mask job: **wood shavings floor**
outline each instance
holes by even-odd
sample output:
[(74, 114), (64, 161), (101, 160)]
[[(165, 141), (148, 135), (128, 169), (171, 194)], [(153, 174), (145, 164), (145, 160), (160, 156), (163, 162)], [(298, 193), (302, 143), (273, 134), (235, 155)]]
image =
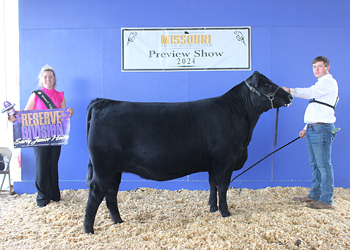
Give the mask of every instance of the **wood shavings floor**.
[(95, 234), (85, 234), (82, 228), (88, 194), (88, 190), (65, 190), (61, 192), (62, 200), (58, 202), (52, 202), (43, 208), (37, 207), (35, 200), (37, 194), (11, 195), (0, 194), (0, 249), (187, 249), (350, 249), (350, 189), (339, 188), (335, 189), (333, 210), (315, 210), (307, 208), (305, 204), (292, 201), (293, 196), (305, 196), (310, 189), (302, 187), (275, 187), (256, 190), (250, 189), (228, 189), (228, 205), (232, 216), (227, 218), (222, 218), (219, 212), (209, 213), (208, 199), (210, 191), (193, 191), (185, 190), (173, 191), (142, 188), (132, 191), (119, 192), (118, 197), (119, 209), (124, 223), (116, 225), (112, 223), (104, 201), (99, 207), (94, 226)]

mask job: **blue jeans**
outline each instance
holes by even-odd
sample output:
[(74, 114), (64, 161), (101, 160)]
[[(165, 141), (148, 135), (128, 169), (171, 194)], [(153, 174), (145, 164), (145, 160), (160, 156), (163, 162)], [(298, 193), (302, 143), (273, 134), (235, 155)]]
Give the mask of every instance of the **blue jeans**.
[(306, 138), (307, 148), (308, 146), (309, 161), (312, 168), (312, 183), (311, 190), (308, 197), (316, 201), (320, 201), (326, 204), (332, 204), (333, 202), (332, 198), (334, 191), (334, 179), (333, 168), (331, 162), (331, 151), (332, 143), (334, 139), (335, 135), (330, 132), (335, 128), (334, 124), (322, 124), (307, 128)]

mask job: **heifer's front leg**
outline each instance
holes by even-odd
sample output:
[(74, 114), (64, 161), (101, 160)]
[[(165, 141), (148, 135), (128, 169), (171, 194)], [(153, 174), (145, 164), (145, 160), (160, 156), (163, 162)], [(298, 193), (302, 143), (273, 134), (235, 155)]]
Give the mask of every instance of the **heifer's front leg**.
[(219, 202), (219, 209), (222, 216), (223, 217), (227, 217), (231, 215), (228, 209), (227, 200), (227, 192), (229, 184), (223, 183), (218, 186)]
[(214, 212), (218, 211), (217, 200), (217, 185), (214, 174), (213, 172), (209, 172), (209, 176), (210, 190), (209, 202), (208, 203), (210, 207), (210, 212)]
[(98, 191), (98, 188), (91, 184), (90, 187), (89, 191), (89, 195), (86, 208), (84, 223), (83, 225), (85, 233), (94, 233), (93, 227), (95, 218), (98, 208), (102, 201), (104, 196), (105, 196), (103, 193)]
[(118, 223), (122, 223), (123, 221), (120, 216), (119, 209), (118, 210), (117, 195), (118, 191), (121, 180), (121, 173), (117, 173), (115, 177), (114, 181), (111, 188), (108, 191), (105, 198), (106, 198), (106, 203), (113, 222), (117, 224)]

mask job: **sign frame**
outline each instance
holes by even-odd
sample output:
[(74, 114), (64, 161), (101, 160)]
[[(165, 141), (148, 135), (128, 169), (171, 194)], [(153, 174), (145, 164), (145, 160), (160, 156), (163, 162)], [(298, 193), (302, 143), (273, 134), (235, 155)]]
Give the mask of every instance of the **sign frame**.
[(70, 118), (68, 109), (47, 109), (43, 110), (38, 110), (16, 111), (15, 115), (16, 119), (13, 123), (13, 138), (14, 148), (21, 148), (43, 146), (54, 146), (67, 145), (69, 140), (70, 126)]
[[(251, 26), (243, 27), (188, 27), (178, 28), (174, 27), (166, 28), (121, 28), (121, 72), (155, 72), (159, 71), (163, 72), (168, 71), (224, 71), (228, 70), (243, 71), (252, 69), (251, 50)], [(216, 65), (204, 65), (208, 60), (201, 66), (191, 65), (190, 61), (186, 61), (186, 65), (180, 63), (190, 58), (185, 56), (187, 53), (198, 57), (192, 57), (192, 59), (202, 59), (201, 55), (209, 56), (214, 55), (213, 58), (221, 52), (209, 52), (204, 51), (205, 48), (212, 47), (216, 37), (211, 37), (211, 35), (202, 35), (202, 41), (199, 34), (204, 34), (209, 32), (229, 34), (229, 39), (235, 39), (238, 45), (236, 47), (245, 45), (246, 47), (243, 53), (238, 47), (240, 54), (244, 53), (244, 64), (239, 66), (229, 65), (218, 65), (218, 62), (212, 62)], [(132, 52), (128, 52), (132, 46), (138, 42), (137, 39), (143, 34), (144, 39), (149, 39), (143, 33), (148, 32), (152, 35), (160, 33), (162, 37), (154, 42), (150, 42), (152, 49), (143, 44), (137, 46), (142, 47), (141, 53)], [(146, 52), (148, 48), (147, 54), (150, 58), (156, 55), (160, 60), (159, 65), (151, 66), (150, 60), (146, 61)], [(172, 66), (167, 65), (169, 59), (175, 58), (180, 65)], [(229, 50), (230, 58), (226, 58), (227, 52), (222, 52), (226, 56), (222, 59), (226, 62), (235, 57)], [(144, 67), (136, 66), (129, 66), (135, 62), (142, 65)], [(142, 55), (138, 59), (133, 56), (129, 56), (133, 53), (137, 56)], [(232, 50), (233, 46), (226, 45), (227, 49)], [(181, 59), (181, 53), (185, 55)], [(227, 33), (233, 31), (233, 34)], [(169, 44), (163, 44), (164, 41)], [(169, 58), (160, 58), (163, 56)], [(173, 35), (175, 34), (183, 34), (181, 35)], [(177, 55), (180, 55), (177, 59)], [(189, 47), (184, 47), (186, 45)]]

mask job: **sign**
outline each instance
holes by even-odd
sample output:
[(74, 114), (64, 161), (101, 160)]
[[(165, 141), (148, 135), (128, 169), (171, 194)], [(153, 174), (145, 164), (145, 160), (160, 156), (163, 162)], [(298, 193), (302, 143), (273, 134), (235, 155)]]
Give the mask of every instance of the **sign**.
[(250, 27), (229, 27), (225, 28), (122, 28), (122, 71), (166, 71), (189, 70), (251, 70), (251, 40)]
[(70, 128), (70, 122), (69, 111), (66, 109), (51, 109), (47, 110), (16, 111), (15, 118), (16, 116), (16, 120), (13, 124), (14, 148), (19, 148), (39, 146), (53, 146), (64, 145), (68, 144)]

